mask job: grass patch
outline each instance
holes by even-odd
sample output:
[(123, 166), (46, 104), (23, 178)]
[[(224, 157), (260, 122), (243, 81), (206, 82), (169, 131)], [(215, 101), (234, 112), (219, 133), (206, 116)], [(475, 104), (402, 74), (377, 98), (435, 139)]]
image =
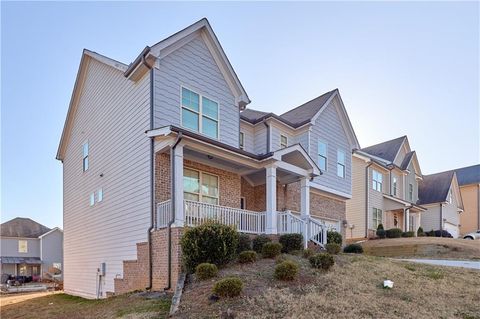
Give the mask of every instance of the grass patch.
[(436, 268), (429, 268), (431, 269), (426, 269), (426, 270), (423, 275), (431, 279), (436, 280), (443, 279), (445, 276), (443, 272), (440, 269)]
[(413, 272), (417, 270), (416, 266), (413, 264), (407, 264), (404, 266), (405, 268), (406, 269)]
[(160, 299), (156, 299), (158, 300), (153, 300), (149, 303), (134, 306), (129, 308), (123, 309), (118, 309), (116, 313), (117, 316), (120, 317), (130, 314), (135, 314), (155, 312), (157, 313), (160, 312), (168, 312), (170, 308), (170, 300)]

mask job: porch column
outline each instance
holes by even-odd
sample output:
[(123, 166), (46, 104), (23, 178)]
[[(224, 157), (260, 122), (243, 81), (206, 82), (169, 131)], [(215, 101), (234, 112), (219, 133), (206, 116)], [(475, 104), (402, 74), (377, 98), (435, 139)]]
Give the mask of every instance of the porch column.
[(309, 230), (309, 225), (308, 221), (310, 216), (310, 188), (308, 183), (308, 179), (305, 177), (301, 179), (300, 187), (301, 201), (301, 217), (304, 222), (303, 227), (304, 248), (308, 248), (308, 242), (310, 237)]
[(172, 204), (175, 210), (175, 218), (173, 226), (176, 227), (184, 227), (184, 202), (183, 179), (183, 144), (179, 143), (171, 153), (172, 157), (172, 170), (173, 176), (172, 181), (173, 185), (172, 189), (175, 189), (174, 194), (172, 191), (172, 197), (173, 199)]
[(266, 167), (266, 234), (277, 234), (277, 210), (276, 203), (277, 199), (276, 190), (276, 167), (272, 165), (273, 166)]
[(406, 209), (404, 210), (405, 226), (405, 230), (404, 230), (405, 232), (409, 231), (410, 221), (409, 219), (410, 215), (410, 209)]

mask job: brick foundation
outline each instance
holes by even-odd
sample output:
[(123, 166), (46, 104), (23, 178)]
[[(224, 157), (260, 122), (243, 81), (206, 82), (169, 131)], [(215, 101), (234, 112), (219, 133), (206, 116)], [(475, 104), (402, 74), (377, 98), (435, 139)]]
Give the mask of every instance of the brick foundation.
[(123, 278), (114, 278), (114, 290), (115, 294), (121, 294), (132, 291), (139, 290), (143, 290), (148, 284), (148, 272), (149, 268), (148, 249), (148, 243), (145, 242), (137, 244), (137, 260), (129, 260), (123, 261)]

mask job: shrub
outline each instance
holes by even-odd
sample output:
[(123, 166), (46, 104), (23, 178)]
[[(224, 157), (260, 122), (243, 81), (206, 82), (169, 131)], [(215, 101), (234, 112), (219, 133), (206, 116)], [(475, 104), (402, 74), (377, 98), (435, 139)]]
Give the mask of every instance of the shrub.
[(239, 235), (237, 249), (237, 254), (239, 254), (244, 251), (251, 251), (252, 249), (252, 240), (251, 240), (249, 235), (241, 233)]
[(377, 226), (377, 230), (384, 230), (383, 224), (381, 223)]
[(386, 230), (386, 237), (389, 238), (400, 238), (402, 234), (402, 230), (398, 228), (394, 228)]
[(416, 234), (412, 231), (407, 231), (409, 232), (402, 232), (401, 238), (402, 237), (414, 237), (415, 235)]
[(234, 297), (240, 295), (243, 289), (243, 283), (240, 278), (236, 277), (227, 277), (225, 278), (220, 280), (215, 283), (213, 289), (214, 294), (221, 297)]
[(309, 258), (309, 261), (312, 267), (315, 268), (319, 269), (328, 270), (334, 265), (334, 261), (333, 256), (328, 253), (320, 253), (314, 255)]
[(342, 245), (342, 235), (339, 233), (335, 231), (329, 231), (331, 230), (327, 231), (327, 243), (335, 243), (341, 245)]
[(267, 243), (271, 242), (271, 240), (268, 236), (264, 235), (259, 235), (253, 239), (252, 244), (253, 250), (257, 252), (257, 253), (261, 253), (262, 251), (263, 246)]
[(420, 237), (424, 237), (425, 235), (423, 228), (420, 226), (417, 231), (417, 236)]
[(432, 230), (426, 233), (427, 237), (435, 237), (435, 232), (432, 228)]
[(448, 231), (444, 230), (435, 230), (434, 235), (436, 237), (440, 237), (453, 238), (453, 237)]
[(281, 253), (282, 247), (281, 243), (269, 242), (265, 244), (264, 243), (262, 250), (262, 254), (264, 258), (273, 258), (277, 256)]
[(282, 252), (288, 253), (297, 250), (301, 250), (303, 247), (303, 237), (301, 234), (293, 233), (291, 234), (284, 234), (279, 237), (279, 242), (282, 246)]
[(338, 254), (341, 250), (341, 246), (339, 244), (333, 243), (327, 243), (325, 247), (328, 253), (334, 255)]
[(257, 259), (257, 253), (254, 251), (250, 250), (246, 250), (241, 252), (238, 257), (238, 261), (241, 263), (248, 263), (255, 262)]
[(275, 259), (275, 263), (278, 264), (279, 264), (285, 261), (292, 260), (288, 257), (290, 256), (286, 254), (282, 254), (278, 255)]
[(229, 262), (235, 258), (238, 241), (238, 234), (234, 228), (229, 226), (213, 222), (209, 222), (196, 227), (187, 229), (181, 240), (181, 244), (183, 255), (184, 264), (188, 272), (192, 272), (199, 263), (212, 263), (218, 265), (223, 265)]
[(307, 258), (307, 259), (314, 255), (315, 253), (316, 252), (312, 249), (308, 248), (303, 250), (303, 258)]
[(202, 263), (195, 267), (196, 268), (195, 272), (197, 279), (202, 280), (212, 278), (216, 276), (218, 272), (218, 269), (216, 265), (209, 263)]
[(361, 245), (357, 244), (350, 244), (343, 248), (344, 253), (354, 253), (359, 254), (363, 253), (363, 247)]
[(290, 260), (287, 260), (282, 262), (275, 267), (274, 276), (276, 279), (283, 280), (291, 280), (295, 279), (299, 271), (299, 267), (298, 264)]
[(382, 229), (380, 229), (376, 231), (377, 238), (378, 237), (382, 239), (386, 238), (386, 231)]

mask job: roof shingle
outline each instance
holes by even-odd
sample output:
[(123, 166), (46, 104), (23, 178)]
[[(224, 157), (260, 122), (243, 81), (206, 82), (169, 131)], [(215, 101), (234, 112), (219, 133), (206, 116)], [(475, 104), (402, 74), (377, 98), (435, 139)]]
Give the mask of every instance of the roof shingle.
[(455, 171), (457, 175), (457, 179), (460, 186), (472, 184), (480, 184), (480, 164), (479, 164), (471, 166), (457, 169)]
[(17, 217), (0, 225), (0, 235), (7, 237), (17, 237), (36, 238), (42, 235), (51, 230), (51, 229), (32, 220), (28, 218)]
[(435, 203), (439, 203), (443, 202), (447, 200), (447, 196), (452, 182), (453, 177), (455, 173), (454, 171), (449, 171), (428, 175), (424, 175), (422, 180), (419, 184), (418, 194), (419, 198), (418, 204), (423, 205)]
[(369, 154), (386, 160), (390, 162), (393, 162), (396, 156), (406, 137), (407, 136), (403, 136), (398, 138), (377, 144), (367, 147), (360, 149), (362, 151)]

